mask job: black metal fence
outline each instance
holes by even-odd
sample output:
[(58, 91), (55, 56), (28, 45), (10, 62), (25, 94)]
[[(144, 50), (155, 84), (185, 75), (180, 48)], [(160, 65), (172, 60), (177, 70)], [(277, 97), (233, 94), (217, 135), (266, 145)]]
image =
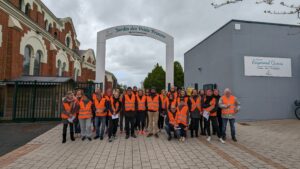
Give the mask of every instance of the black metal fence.
[(13, 87), (13, 109), (12, 113), (14, 121), (45, 121), (60, 120), (60, 116), (62, 108), (62, 99), (68, 91), (72, 90), (81, 89), (85, 92), (90, 99), (96, 87), (102, 88), (103, 85), (100, 83), (95, 83), (87, 82), (89, 83), (67, 82), (42, 82), (32, 81), (28, 82), (24, 81), (15, 81)]

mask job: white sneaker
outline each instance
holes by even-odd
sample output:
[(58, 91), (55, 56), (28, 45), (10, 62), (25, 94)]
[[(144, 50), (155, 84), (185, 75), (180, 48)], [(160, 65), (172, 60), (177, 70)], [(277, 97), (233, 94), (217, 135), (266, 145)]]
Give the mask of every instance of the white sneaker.
[(209, 136), (207, 139), (208, 143), (209, 142), (211, 141), (211, 137)]
[(225, 141), (221, 138), (219, 139), (222, 144), (225, 144)]

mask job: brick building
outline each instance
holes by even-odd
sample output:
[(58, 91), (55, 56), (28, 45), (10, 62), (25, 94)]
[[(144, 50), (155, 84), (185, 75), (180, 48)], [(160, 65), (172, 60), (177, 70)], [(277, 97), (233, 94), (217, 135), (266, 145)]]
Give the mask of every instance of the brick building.
[(58, 18), (45, 6), (41, 0), (1, 0), (0, 5), (0, 80), (12, 80), (20, 78), (22, 76), (46, 76), (51, 77), (55, 76), (64, 77), (71, 77), (76, 81), (86, 81), (95, 79), (95, 55), (93, 49), (84, 50), (80, 50), (80, 42), (78, 41), (76, 32), (71, 18)]

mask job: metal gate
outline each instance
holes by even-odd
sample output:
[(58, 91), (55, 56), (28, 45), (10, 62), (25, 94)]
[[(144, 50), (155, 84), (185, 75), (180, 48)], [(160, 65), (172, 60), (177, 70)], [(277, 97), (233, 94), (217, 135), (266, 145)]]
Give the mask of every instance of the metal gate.
[(79, 88), (84, 90), (84, 91), (89, 98), (91, 98), (92, 94), (97, 87), (102, 88), (102, 84), (89, 82), (85, 83), (69, 82), (41, 82), (33, 81), (35, 82), (30, 81), (26, 82), (27, 81), (16, 81), (14, 86), (13, 109), (13, 120), (18, 121), (45, 121), (60, 120), (60, 116), (62, 108), (62, 99), (68, 91), (73, 90), (73, 91)]

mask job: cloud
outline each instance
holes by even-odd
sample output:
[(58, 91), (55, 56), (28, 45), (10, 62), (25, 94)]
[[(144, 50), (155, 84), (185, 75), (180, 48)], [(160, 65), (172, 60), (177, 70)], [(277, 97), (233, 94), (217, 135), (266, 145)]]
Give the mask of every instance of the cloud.
[[(212, 1), (217, 2), (225, 1), (223, 0), (146, 0), (90, 0), (86, 1), (78, 0), (67, 0), (59, 1), (59, 5), (54, 0), (42, 0), (57, 17), (72, 17), (74, 22), (78, 38), (81, 42), (81, 49), (92, 48), (96, 51), (96, 36), (97, 32), (109, 27), (126, 24), (133, 24), (149, 26), (163, 31), (173, 36), (175, 41), (175, 59), (179, 61), (183, 64), (184, 58), (184, 53), (212, 33), (231, 19), (236, 19), (295, 24), (299, 22), (295, 15), (272, 15), (264, 14), (264, 10), (270, 9), (280, 11), (288, 11), (290, 10), (277, 4), (272, 6), (264, 5), (256, 5), (254, 0), (246, 0), (242, 3), (238, 3), (234, 5), (229, 5), (215, 10), (210, 4)], [(157, 62), (165, 67), (165, 45), (158, 41), (144, 37), (135, 37), (125, 36), (112, 39), (107, 41), (107, 48), (106, 69), (114, 73), (120, 82), (129, 85), (138, 85), (152, 69)], [(290, 3), (299, 4), (299, 0), (285, 0)]]

